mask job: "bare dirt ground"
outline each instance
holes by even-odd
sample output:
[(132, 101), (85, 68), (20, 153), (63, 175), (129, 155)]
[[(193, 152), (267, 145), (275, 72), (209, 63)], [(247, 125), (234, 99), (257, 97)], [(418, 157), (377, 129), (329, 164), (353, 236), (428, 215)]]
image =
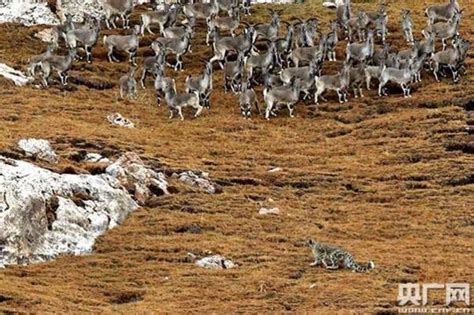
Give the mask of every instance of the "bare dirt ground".
[[(0, 312), (114, 312), (131, 313), (238, 312), (261, 313), (285, 312), (312, 313), (389, 313), (397, 309), (398, 282), (474, 282), (473, 244), (474, 140), (465, 129), (474, 119), (463, 106), (474, 98), (472, 50), (469, 55), (467, 73), (458, 85), (446, 79), (437, 84), (431, 74), (423, 73), (424, 81), (414, 86), (411, 99), (405, 100), (397, 87), (391, 89), (392, 96), (380, 99), (372, 89), (363, 99), (352, 99), (341, 106), (331, 93), (329, 101), (318, 106), (299, 103), (296, 118), (290, 119), (284, 111), (269, 123), (259, 116), (249, 121), (241, 119), (236, 97), (222, 92), (222, 72), (216, 69), (214, 83), (219, 88), (212, 97), (212, 107), (196, 120), (186, 111), (186, 121), (168, 120), (166, 108), (156, 106), (151, 81), (136, 101), (118, 101), (118, 88), (97, 90), (72, 83), (70, 90), (62, 91), (57, 85), (49, 90), (40, 90), (33, 87), (18, 88), (0, 79), (0, 149), (8, 155), (19, 139), (29, 137), (49, 139), (63, 160), (55, 169), (61, 172), (95, 172), (88, 166), (74, 161), (74, 155), (82, 150), (100, 152), (114, 158), (126, 151), (136, 151), (146, 160), (165, 169), (197, 169), (206, 171), (223, 186), (223, 193), (210, 195), (177, 185), (179, 192), (158, 198), (132, 214), (124, 224), (100, 238), (92, 255), (80, 257), (61, 257), (49, 263), (26, 266), (14, 266), (0, 271)], [(366, 275), (343, 270), (333, 271), (311, 267), (312, 257), (304, 242), (308, 237), (345, 247), (361, 262), (375, 261), (376, 269)], [(0, 26), (0, 60), (17, 67), (24, 67), (29, 57), (45, 49), (45, 45), (31, 36), (42, 27), (29, 28), (9, 24)], [(94, 52), (95, 60), (91, 66), (79, 61), (70, 73), (71, 79), (78, 78), (115, 83), (127, 69), (127, 63), (107, 64), (103, 45), (99, 43)], [(411, 7), (418, 39), (425, 20), (422, 10), (429, 2), (388, 1), (390, 42), (400, 48), (404, 45), (399, 28), (399, 12), (402, 7)], [(217, 271), (202, 270), (187, 259), (187, 252), (202, 253), (206, 251), (222, 254), (238, 263), (240, 268)], [(274, 6), (285, 9), (283, 18), (319, 16), (325, 29), (335, 12), (322, 8), (319, 1), (310, 1), (302, 5)], [(185, 71), (176, 75), (180, 87), (187, 74), (202, 72), (200, 57), (209, 58), (212, 51), (203, 45), (202, 26), (193, 43), (195, 53), (185, 57)], [(111, 127), (105, 119), (106, 115), (117, 111), (132, 119), (139, 126), (132, 130)], [(466, 10), (461, 23), (461, 35), (474, 41), (469, 24), (473, 19), (474, 6), (471, 1), (459, 1)], [(271, 197), (282, 212), (276, 216), (259, 216), (258, 209)], [(139, 56), (149, 55), (152, 35), (142, 40)], [(248, 21), (261, 21), (268, 15), (261, 5)], [(353, 8), (376, 9), (376, 3), (354, 1)], [(335, 73), (339, 63), (325, 63), (324, 73)], [(343, 56), (345, 43), (339, 43), (338, 58)], [(442, 307), (445, 300), (440, 297), (431, 302)], [(282, 167), (282, 172), (268, 173), (271, 167)]]

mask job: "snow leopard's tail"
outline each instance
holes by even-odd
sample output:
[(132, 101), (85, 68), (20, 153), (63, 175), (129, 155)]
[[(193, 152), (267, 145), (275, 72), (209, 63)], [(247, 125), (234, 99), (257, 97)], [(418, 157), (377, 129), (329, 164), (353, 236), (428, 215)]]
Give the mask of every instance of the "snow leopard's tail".
[(366, 265), (360, 264), (351, 259), (349, 262), (347, 267), (351, 269), (355, 272), (367, 272), (375, 268), (375, 265), (373, 261), (369, 261)]

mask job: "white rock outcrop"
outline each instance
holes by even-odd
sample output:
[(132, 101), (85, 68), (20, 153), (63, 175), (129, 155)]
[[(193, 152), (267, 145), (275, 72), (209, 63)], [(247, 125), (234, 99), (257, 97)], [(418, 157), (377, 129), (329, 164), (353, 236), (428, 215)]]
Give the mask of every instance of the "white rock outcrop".
[(65, 19), (65, 14), (72, 15), (73, 21), (78, 22), (82, 22), (84, 19), (84, 13), (96, 18), (100, 18), (105, 16), (105, 12), (101, 4), (100, 0), (56, 0), (58, 15), (63, 22)]
[(56, 154), (47, 140), (29, 138), (31, 139), (22, 139), (18, 142), (18, 146), (24, 153), (27, 157), (31, 157), (46, 161), (52, 163), (58, 163), (58, 158)]
[(140, 205), (144, 205), (147, 199), (153, 195), (168, 194), (168, 183), (164, 174), (160, 172), (156, 172), (150, 168), (146, 167), (144, 163), (136, 153), (128, 152), (123, 155), (115, 162), (106, 168), (106, 173), (118, 179), (123, 186), (133, 195), (135, 199)]
[(0, 156), (0, 243), (3, 247), (2, 264), (22, 264), (46, 261), (62, 254), (70, 254), (79, 255), (91, 252), (95, 239), (109, 229), (121, 224), (130, 212), (134, 211), (139, 206), (121, 185), (118, 179), (106, 174), (98, 175), (83, 175), (59, 174), (39, 167), (27, 162), (14, 160)]
[(34, 79), (31, 77), (26, 76), (25, 74), (18, 70), (16, 70), (3, 63), (0, 63), (0, 75), (4, 77), (9, 80), (12, 80), (16, 86), (23, 86), (27, 84), (32, 82)]
[[(56, 25), (65, 20), (65, 14), (71, 14), (75, 22), (83, 22), (85, 13), (96, 18), (101, 18), (106, 15), (100, 0), (56, 0), (56, 7), (57, 15), (52, 12), (44, 0), (14, 0), (12, 1), (0, 1), (0, 23), (8, 22), (19, 23), (28, 26), (41, 24), (48, 25)], [(135, 5), (151, 2), (149, 0), (134, 0)]]
[(28, 26), (40, 24), (51, 25), (55, 25), (59, 24), (59, 19), (50, 9), (45, 2), (26, 0), (14, 0), (12, 1), (0, 1), (0, 23), (10, 22), (15, 23), (19, 23)]

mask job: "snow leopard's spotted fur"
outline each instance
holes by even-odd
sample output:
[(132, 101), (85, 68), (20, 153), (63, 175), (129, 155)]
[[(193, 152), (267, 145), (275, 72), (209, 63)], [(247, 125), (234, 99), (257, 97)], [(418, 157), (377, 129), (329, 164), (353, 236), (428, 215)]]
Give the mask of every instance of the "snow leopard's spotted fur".
[(345, 268), (350, 269), (355, 272), (366, 272), (375, 268), (375, 265), (373, 261), (369, 261), (366, 265), (361, 265), (356, 262), (351, 254), (347, 251), (339, 247), (332, 245), (324, 244), (315, 241), (311, 239), (308, 243), (312, 250), (315, 260), (310, 266), (319, 266), (321, 265), (328, 269), (334, 269)]

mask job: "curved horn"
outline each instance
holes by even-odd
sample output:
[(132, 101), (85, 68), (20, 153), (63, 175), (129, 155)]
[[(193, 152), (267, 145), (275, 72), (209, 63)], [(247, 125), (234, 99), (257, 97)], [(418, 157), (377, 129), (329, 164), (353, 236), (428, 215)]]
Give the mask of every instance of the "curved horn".
[(302, 19), (298, 17), (295, 17), (292, 19), (296, 20), (301, 23), (304, 23)]

